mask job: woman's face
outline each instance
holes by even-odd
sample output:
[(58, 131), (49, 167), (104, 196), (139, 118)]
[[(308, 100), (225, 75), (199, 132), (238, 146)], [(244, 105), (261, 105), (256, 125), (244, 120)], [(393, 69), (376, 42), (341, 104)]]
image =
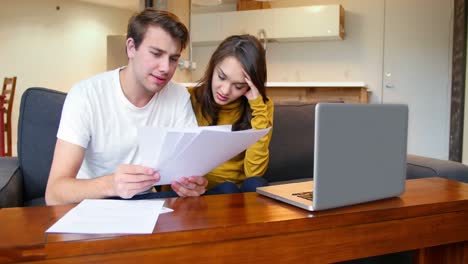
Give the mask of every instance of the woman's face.
[(243, 67), (241, 63), (234, 57), (230, 56), (221, 61), (218, 65), (215, 66), (212, 78), (212, 91), (215, 102), (220, 105), (226, 105), (237, 100), (242, 96), (248, 91), (249, 87), (245, 80), (245, 75), (243, 72)]

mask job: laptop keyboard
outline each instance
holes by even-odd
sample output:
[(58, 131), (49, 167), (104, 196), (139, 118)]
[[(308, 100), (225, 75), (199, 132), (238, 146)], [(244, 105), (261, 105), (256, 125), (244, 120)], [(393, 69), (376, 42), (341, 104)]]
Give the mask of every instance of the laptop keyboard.
[(292, 195), (305, 199), (311, 201), (313, 200), (313, 192), (311, 191), (307, 192), (293, 193)]

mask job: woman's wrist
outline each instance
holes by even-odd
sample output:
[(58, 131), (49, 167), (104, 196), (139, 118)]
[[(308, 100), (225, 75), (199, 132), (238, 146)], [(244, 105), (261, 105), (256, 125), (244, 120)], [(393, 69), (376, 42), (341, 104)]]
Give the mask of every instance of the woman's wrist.
[(263, 101), (263, 97), (260, 95), (255, 98), (253, 99), (248, 99), (249, 104), (252, 105), (264, 104)]

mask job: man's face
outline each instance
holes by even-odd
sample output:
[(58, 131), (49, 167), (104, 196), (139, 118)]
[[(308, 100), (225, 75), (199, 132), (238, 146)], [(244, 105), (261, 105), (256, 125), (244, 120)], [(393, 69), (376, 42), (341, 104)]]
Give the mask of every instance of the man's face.
[(174, 74), (179, 60), (181, 49), (180, 42), (170, 36), (166, 31), (159, 27), (155, 26), (149, 26), (143, 40), (137, 50), (132, 39), (127, 39), (127, 50), (129, 58), (129, 63), (132, 67), (133, 73), (138, 84), (142, 88), (147, 92), (152, 93), (159, 92), (170, 81)]

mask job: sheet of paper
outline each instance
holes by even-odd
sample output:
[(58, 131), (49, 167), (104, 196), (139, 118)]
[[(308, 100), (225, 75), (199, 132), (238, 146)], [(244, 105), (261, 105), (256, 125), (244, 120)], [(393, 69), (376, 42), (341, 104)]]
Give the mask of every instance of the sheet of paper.
[(231, 131), (231, 125), (224, 126), (212, 126), (181, 129), (144, 127), (139, 129), (139, 150), (143, 157), (141, 165), (152, 167), (160, 173), (162, 179), (155, 185), (164, 185), (178, 180), (182, 177), (204, 175), (221, 164), (243, 151), (262, 137), (269, 132), (270, 128), (258, 130), (251, 129), (240, 131)]
[(182, 177), (204, 175), (223, 163), (246, 149), (266, 134), (267, 134), (270, 128), (259, 130), (252, 130), (254, 129), (233, 132), (227, 131), (204, 130), (199, 133), (182, 152), (165, 163), (161, 164), (161, 167), (157, 168), (161, 176), (161, 180), (156, 184), (159, 185), (169, 184), (173, 181), (177, 181)]
[[(168, 131), (166, 128), (142, 127), (138, 129), (138, 139), (139, 149), (141, 157), (143, 157), (142, 164), (149, 165), (151, 164), (152, 167), (155, 167), (159, 165), (160, 156), (163, 144), (166, 142), (166, 135)], [(152, 146), (150, 146), (146, 143), (150, 141)]]
[(150, 167), (156, 168), (160, 167), (162, 163), (163, 164), (169, 160), (179, 151), (181, 147), (186, 145), (185, 141), (190, 142), (197, 134), (196, 132), (192, 133), (183, 133), (170, 131), (166, 134), (165, 141), (162, 146), (162, 150), (159, 156), (159, 160), (154, 160), (155, 163)]
[(143, 158), (141, 164), (147, 166), (157, 169), (164, 163), (171, 159), (178, 153), (182, 152), (199, 133), (204, 130), (225, 131), (232, 131), (232, 125), (221, 125), (219, 126), (207, 126), (175, 129), (175, 128), (144, 127), (138, 128), (138, 138), (139, 150)]
[(205, 130), (222, 131), (232, 131), (232, 125), (219, 125), (215, 126), (202, 126), (196, 127), (184, 128), (178, 129), (180, 128), (167, 128), (168, 131), (179, 132), (183, 133), (194, 132), (198, 133)]
[(165, 207), (162, 207), (160, 214), (172, 212), (175, 211), (173, 209)]
[(150, 166), (156, 169), (160, 168), (162, 164), (169, 162), (169, 160), (173, 159), (178, 153), (182, 152), (199, 133), (199, 131), (195, 132), (183, 132), (169, 131), (166, 137), (167, 140), (163, 144), (161, 153), (159, 159), (155, 165), (151, 166), (152, 163), (148, 164)]
[[(86, 199), (71, 210), (60, 219), (45, 232), (50, 233), (73, 233), (96, 234), (107, 234), (111, 233), (128, 234), (151, 234), (157, 221), (158, 217), (162, 210), (163, 205), (165, 201), (157, 199), (151, 200), (122, 200), (100, 199)], [(173, 209), (165, 208), (166, 213)]]

